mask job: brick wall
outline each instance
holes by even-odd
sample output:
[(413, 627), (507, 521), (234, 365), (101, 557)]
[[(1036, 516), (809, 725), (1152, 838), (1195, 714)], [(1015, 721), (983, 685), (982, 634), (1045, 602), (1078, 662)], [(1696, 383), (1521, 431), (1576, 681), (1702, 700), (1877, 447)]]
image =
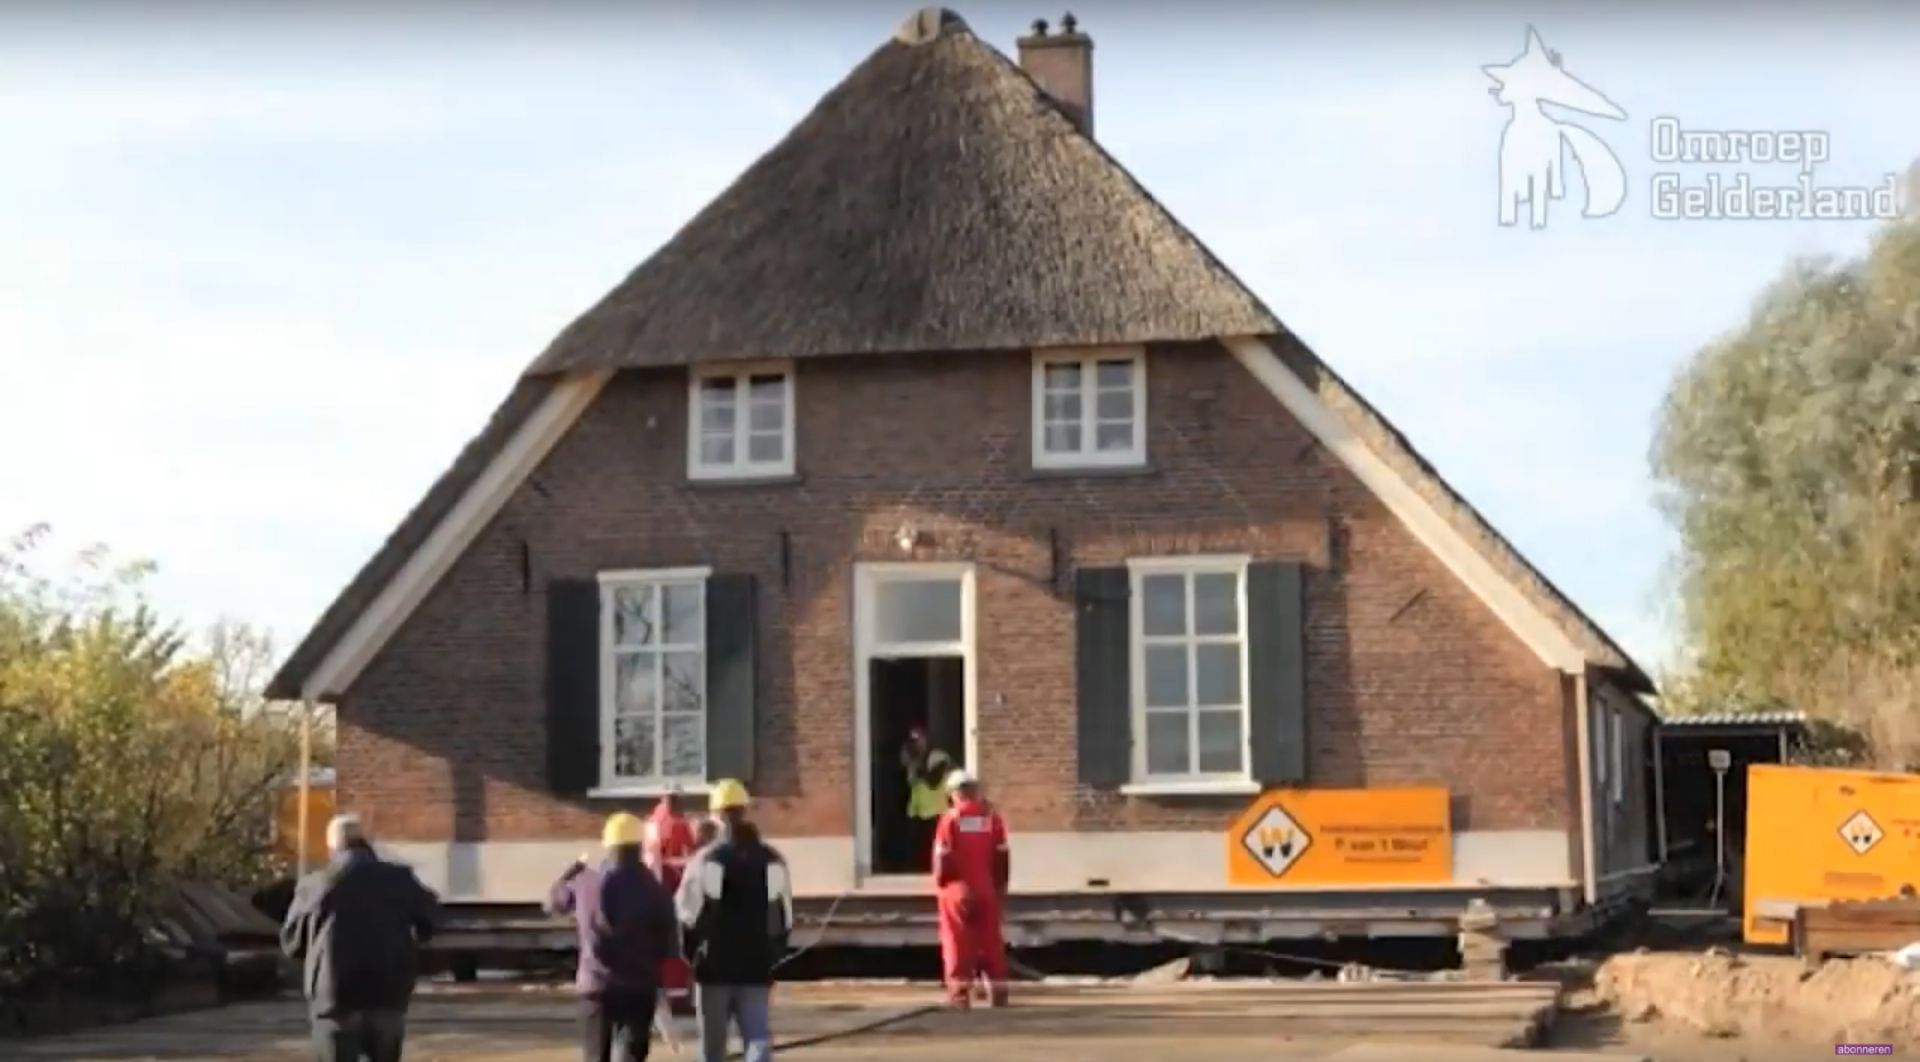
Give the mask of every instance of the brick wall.
[[(1455, 829), (1569, 828), (1568, 700), (1562, 683), (1223, 351), (1211, 344), (1151, 349), (1148, 362), (1149, 473), (1064, 475), (1030, 470), (1031, 363), (1025, 354), (852, 357), (802, 363), (796, 388), (798, 481), (773, 485), (689, 485), (685, 471), (687, 384), (682, 372), (627, 373), (617, 377), (353, 686), (339, 709), (342, 799), (391, 840), (587, 838), (616, 803), (557, 800), (545, 790), (544, 581), (612, 568), (699, 564), (756, 575), (762, 591), (758, 814), (775, 835), (843, 835), (853, 831), (852, 561), (901, 559), (893, 532), (908, 521), (931, 537), (915, 559), (974, 561), (977, 573), (980, 769), (1018, 830), (1222, 828), (1244, 801), (1125, 798), (1076, 786), (1071, 567), (1120, 564), (1129, 556), (1223, 550), (1307, 562), (1310, 772), (1315, 787), (1445, 784), (1455, 795)], [(1063, 560), (1057, 583), (1049, 561), (1056, 540)]]

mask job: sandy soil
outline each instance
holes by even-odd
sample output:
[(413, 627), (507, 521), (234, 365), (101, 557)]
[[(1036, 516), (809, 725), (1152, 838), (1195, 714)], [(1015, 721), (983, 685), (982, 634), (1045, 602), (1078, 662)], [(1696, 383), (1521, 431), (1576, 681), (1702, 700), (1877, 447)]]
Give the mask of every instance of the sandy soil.
[(1570, 993), (1556, 1042), (1573, 1046), (1644, 1050), (1658, 1060), (1692, 1058), (1762, 1060), (1833, 1056), (1835, 1044), (1892, 1044), (1901, 1054), (1920, 1053), (1920, 976), (1906, 974), (1879, 957), (1830, 961), (1811, 971), (1792, 957), (1789, 956), (1643, 952), (1611, 956), (1596, 969), (1590, 987)]

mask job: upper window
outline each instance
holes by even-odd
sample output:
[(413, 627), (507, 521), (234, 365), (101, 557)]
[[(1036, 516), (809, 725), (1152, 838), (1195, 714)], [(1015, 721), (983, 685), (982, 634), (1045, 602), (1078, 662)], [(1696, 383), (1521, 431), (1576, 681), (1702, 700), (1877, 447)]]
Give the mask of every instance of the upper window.
[(789, 363), (696, 369), (692, 377), (689, 423), (689, 476), (695, 479), (736, 478), (791, 475), (794, 469), (793, 369)]
[(603, 787), (705, 785), (707, 763), (706, 570), (705, 569), (604, 573), (600, 578), (602, 603), (601, 780)]
[(1150, 782), (1237, 780), (1249, 777), (1246, 680), (1245, 561), (1201, 558), (1131, 561), (1135, 779)]
[(1038, 468), (1104, 467), (1145, 464), (1145, 358), (1140, 348), (1117, 347), (1041, 353), (1034, 358), (1033, 463)]

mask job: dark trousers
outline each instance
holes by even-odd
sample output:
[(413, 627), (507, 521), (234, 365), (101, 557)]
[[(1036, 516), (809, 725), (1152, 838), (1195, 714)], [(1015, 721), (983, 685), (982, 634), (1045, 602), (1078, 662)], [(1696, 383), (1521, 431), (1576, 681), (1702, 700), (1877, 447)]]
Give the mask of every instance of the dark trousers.
[(651, 1032), (656, 1014), (656, 991), (649, 990), (641, 992), (619, 992), (581, 998), (581, 1041), (583, 1062), (646, 1062), (651, 1046)]
[(364, 1010), (313, 1017), (312, 1036), (315, 1062), (401, 1062), (405, 1026), (405, 1010)]
[(918, 873), (930, 872), (932, 868), (932, 853), (938, 822), (936, 818), (910, 818), (908, 819), (911, 850), (907, 863), (909, 870)]

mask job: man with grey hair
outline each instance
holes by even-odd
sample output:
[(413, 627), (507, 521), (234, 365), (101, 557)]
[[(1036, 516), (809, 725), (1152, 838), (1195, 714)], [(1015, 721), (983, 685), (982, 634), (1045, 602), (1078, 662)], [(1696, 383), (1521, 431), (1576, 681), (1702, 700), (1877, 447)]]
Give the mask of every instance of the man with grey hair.
[(356, 815), (336, 815), (326, 827), (331, 862), (300, 880), (280, 935), (285, 954), (303, 965), (302, 986), (309, 1004), (315, 1062), (400, 1062), (407, 1011), (417, 973), (417, 949), (432, 936), (438, 906), (435, 897), (405, 865), (383, 861), (376, 856)]

